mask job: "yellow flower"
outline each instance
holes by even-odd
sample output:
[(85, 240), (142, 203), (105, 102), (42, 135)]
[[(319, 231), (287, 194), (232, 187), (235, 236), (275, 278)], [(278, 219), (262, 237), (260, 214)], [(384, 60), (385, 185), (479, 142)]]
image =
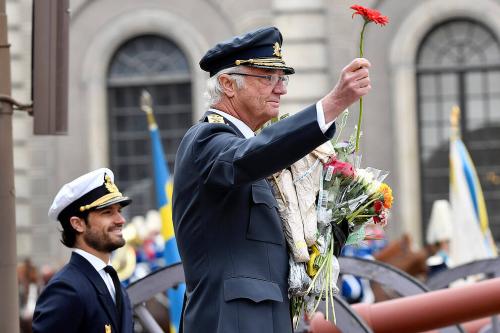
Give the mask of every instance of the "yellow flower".
[(392, 206), (393, 200), (392, 189), (386, 183), (382, 183), (377, 191), (383, 195), (384, 207), (388, 209), (390, 209)]
[(307, 264), (307, 273), (311, 278), (315, 276), (316, 275), (318, 270), (315, 266), (314, 264), (316, 257), (320, 256), (320, 252), (316, 245), (315, 244), (310, 247), (312, 252), (310, 255), (310, 259)]

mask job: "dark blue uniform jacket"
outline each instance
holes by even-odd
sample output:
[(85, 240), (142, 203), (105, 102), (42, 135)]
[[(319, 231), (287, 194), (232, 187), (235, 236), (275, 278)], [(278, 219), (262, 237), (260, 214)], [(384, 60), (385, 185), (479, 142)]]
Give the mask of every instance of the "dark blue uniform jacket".
[(186, 301), (183, 319), (184, 333), (208, 332), (213, 333), (284, 333), (292, 331), (289, 300), (287, 296), (288, 256), (286, 243), (272, 190), (265, 178), (293, 163), (332, 137), (335, 130), (334, 124), (324, 135), (319, 128), (315, 106), (311, 106), (299, 113), (266, 128), (257, 136), (247, 139), (227, 120), (222, 124), (207, 122), (207, 113), (202, 121), (189, 129), (181, 143), (176, 157), (173, 200), (173, 217), (176, 237), (186, 277)]
[[(116, 308), (108, 289), (102, 278), (92, 265), (84, 258), (77, 253), (73, 253), (70, 260), (50, 281), (41, 294), (36, 305), (33, 321), (33, 333), (94, 333), (103, 333), (112, 332), (133, 333), (132, 311), (129, 298), (122, 287), (123, 303), (123, 313), (122, 318), (118, 318)], [(121, 331), (117, 327), (121, 322)], [(106, 325), (112, 329), (106, 331)]]

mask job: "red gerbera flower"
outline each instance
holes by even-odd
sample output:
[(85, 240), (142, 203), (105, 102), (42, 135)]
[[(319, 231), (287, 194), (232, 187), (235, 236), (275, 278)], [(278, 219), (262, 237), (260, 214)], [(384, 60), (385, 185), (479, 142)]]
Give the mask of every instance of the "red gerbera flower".
[[(363, 43), (365, 28), (371, 21), (382, 26), (386, 25), (389, 21), (388, 17), (382, 15), (379, 11), (358, 5), (354, 5), (349, 7), (355, 11), (352, 16), (354, 18), (355, 15), (359, 15), (364, 18), (364, 22), (363, 27), (360, 36), (360, 42), (359, 46), (360, 52), (360, 57), (363, 57)], [(357, 154), (359, 147), (359, 142), (361, 131), (361, 124), (363, 109), (363, 97), (360, 97), (359, 102), (359, 111), (358, 124), (357, 128), (356, 137), (355, 151)]]
[(352, 16), (359, 15), (363, 17), (367, 22), (373, 22), (382, 26), (386, 25), (389, 21), (388, 17), (387, 16), (383, 16), (379, 11), (361, 6), (359, 5), (354, 5), (350, 7), (351, 9), (355, 10), (355, 11)]
[(376, 202), (375, 200), (374, 207), (375, 213), (377, 213), (377, 214), (381, 212), (383, 207), (383, 203), (381, 201), (377, 200)]

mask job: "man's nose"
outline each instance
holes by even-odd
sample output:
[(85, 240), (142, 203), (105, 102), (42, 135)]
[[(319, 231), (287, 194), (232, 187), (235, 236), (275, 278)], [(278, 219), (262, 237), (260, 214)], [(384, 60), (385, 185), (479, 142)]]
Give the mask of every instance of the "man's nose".
[(117, 224), (122, 225), (126, 223), (126, 221), (122, 214), (119, 212), (117, 212), (117, 215), (115, 220), (115, 224)]
[(275, 92), (277, 94), (283, 95), (287, 93), (287, 87), (283, 81), (279, 80), (274, 87), (273, 92)]

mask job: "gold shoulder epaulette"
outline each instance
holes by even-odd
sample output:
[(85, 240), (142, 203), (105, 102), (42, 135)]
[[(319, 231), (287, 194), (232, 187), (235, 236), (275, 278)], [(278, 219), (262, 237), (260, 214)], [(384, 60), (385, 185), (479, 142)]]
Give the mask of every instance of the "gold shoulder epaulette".
[(210, 114), (207, 116), (209, 124), (210, 123), (219, 123), (224, 124), (224, 118), (221, 116), (217, 114)]

